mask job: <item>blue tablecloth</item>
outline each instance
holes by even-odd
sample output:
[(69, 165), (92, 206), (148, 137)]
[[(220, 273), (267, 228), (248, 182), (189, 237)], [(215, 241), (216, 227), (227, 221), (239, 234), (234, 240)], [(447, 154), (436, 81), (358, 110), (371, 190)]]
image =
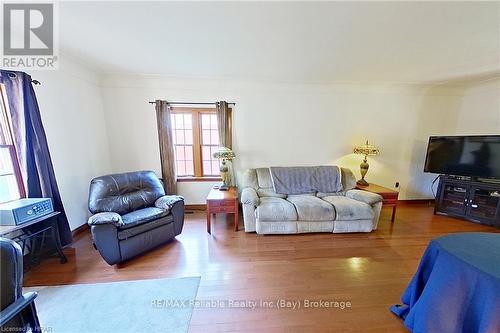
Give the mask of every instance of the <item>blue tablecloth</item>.
[(500, 234), (490, 233), (457, 233), (438, 238), (431, 241), (422, 258), (418, 269), (401, 298), (403, 305), (395, 305), (391, 307), (391, 311), (404, 320), (405, 326), (414, 332), (432, 332), (440, 333), (457, 332), (470, 333), (477, 332), (500, 333)]

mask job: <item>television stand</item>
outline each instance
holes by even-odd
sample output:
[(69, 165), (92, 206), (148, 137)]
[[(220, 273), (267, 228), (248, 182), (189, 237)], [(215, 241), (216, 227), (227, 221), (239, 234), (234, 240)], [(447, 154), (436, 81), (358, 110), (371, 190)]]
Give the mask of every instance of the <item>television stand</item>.
[(473, 178), (465, 179), (452, 176), (441, 175), (439, 178), (439, 185), (436, 199), (435, 214), (446, 215), (466, 219), (473, 222), (500, 227), (500, 183), (490, 182), (486, 182)]
[(476, 180), (473, 177), (467, 176), (448, 175), (446, 177), (449, 179), (458, 180), (467, 181)]

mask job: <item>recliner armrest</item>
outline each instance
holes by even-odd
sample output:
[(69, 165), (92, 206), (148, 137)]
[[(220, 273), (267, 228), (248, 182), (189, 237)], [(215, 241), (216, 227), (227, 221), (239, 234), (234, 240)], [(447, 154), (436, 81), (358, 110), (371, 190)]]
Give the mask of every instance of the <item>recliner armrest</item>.
[(377, 203), (383, 201), (383, 199), (381, 195), (374, 193), (366, 191), (354, 189), (350, 190), (348, 190), (345, 195), (345, 196), (355, 200), (363, 202), (372, 206)]
[(89, 226), (93, 226), (107, 224), (112, 224), (118, 227), (124, 225), (124, 223), (121, 216), (117, 213), (113, 212), (102, 212), (92, 215), (88, 220), (88, 224)]
[(174, 204), (180, 201), (184, 201), (184, 197), (177, 195), (166, 195), (159, 197), (155, 202), (155, 207), (168, 211), (170, 211), (172, 208)]
[(256, 207), (260, 204), (260, 200), (255, 189), (251, 188), (252, 187), (247, 187), (242, 190), (241, 199), (241, 203), (243, 204), (252, 205)]
[(33, 302), (37, 296), (37, 292), (27, 292), (18, 298), (11, 304), (7, 306), (7, 307), (0, 311), (0, 326), (4, 327), (3, 326), (14, 317), (17, 315)]

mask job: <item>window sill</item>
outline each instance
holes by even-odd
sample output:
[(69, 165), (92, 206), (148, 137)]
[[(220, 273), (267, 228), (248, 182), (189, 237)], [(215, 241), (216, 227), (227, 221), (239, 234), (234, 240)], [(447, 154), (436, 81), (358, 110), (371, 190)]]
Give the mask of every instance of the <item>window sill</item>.
[(213, 182), (222, 181), (222, 179), (221, 177), (213, 176), (211, 177), (177, 177), (177, 182)]

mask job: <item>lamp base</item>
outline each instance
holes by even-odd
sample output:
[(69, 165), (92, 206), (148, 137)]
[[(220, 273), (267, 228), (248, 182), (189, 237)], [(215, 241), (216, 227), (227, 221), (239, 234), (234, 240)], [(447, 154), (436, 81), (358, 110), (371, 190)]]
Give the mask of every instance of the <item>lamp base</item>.
[(357, 181), (357, 184), (361, 186), (368, 186), (369, 184), (366, 180), (362, 179), (361, 179)]
[(360, 169), (361, 179), (357, 181), (357, 184), (361, 186), (367, 186), (369, 185), (367, 181), (363, 178), (365, 177), (367, 173), (369, 168), (369, 164), (367, 162), (367, 155), (365, 155), (365, 157), (363, 161), (360, 165)]

